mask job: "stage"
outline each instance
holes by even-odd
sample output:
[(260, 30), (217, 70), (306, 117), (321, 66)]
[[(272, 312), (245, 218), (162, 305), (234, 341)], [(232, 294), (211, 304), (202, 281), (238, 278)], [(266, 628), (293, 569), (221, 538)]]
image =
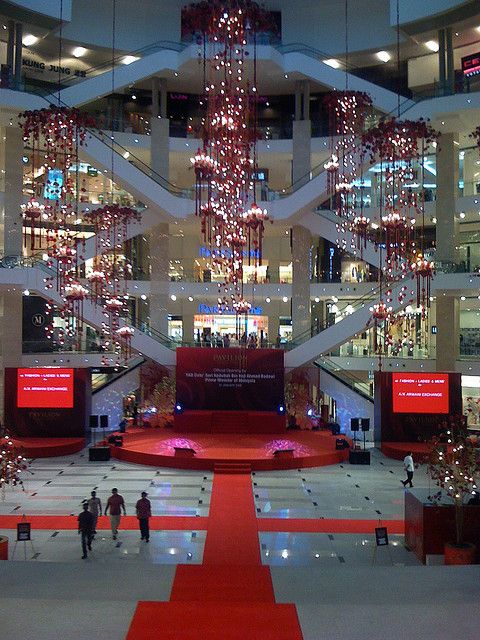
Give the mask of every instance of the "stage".
[[(112, 457), (123, 461), (152, 466), (187, 469), (223, 471), (276, 470), (331, 465), (348, 460), (348, 449), (335, 451), (336, 436), (332, 436), (329, 432), (291, 431), (276, 435), (266, 434), (196, 434), (172, 432), (168, 429), (133, 429), (123, 434), (123, 447), (111, 447)], [(280, 450), (284, 452), (276, 455), (273, 453)], [(291, 453), (284, 450), (294, 450)]]
[(383, 454), (388, 457), (398, 460), (402, 460), (411, 452), (415, 463), (422, 463), (426, 461), (430, 451), (430, 447), (428, 443), (408, 442), (382, 442), (380, 448)]
[(39, 437), (25, 438), (21, 438), (13, 437), (14, 446), (19, 448), (21, 453), (27, 458), (38, 458), (57, 457), (69, 455), (79, 452), (85, 447), (86, 442), (84, 438), (43, 438)]

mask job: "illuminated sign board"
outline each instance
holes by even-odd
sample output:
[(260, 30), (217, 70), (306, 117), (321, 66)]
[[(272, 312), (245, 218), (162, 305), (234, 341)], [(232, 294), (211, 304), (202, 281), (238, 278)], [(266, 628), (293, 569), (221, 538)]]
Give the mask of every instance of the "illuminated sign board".
[[(204, 315), (213, 315), (217, 314), (228, 315), (235, 315), (236, 311), (232, 308), (222, 309), (222, 310), (216, 305), (207, 305), (202, 303), (198, 305), (198, 313)], [(252, 307), (249, 312), (249, 315), (262, 315), (263, 311), (263, 307)]]
[(461, 62), (463, 75), (466, 77), (469, 77), (480, 74), (480, 53), (476, 53), (462, 58)]
[[(211, 257), (212, 253), (210, 249), (202, 245), (199, 250), (199, 256), (203, 258), (207, 258)], [(220, 249), (226, 258), (232, 258), (232, 251), (229, 247), (225, 247)], [(259, 249), (250, 249), (250, 257), (258, 259), (260, 256)], [(248, 259), (248, 251), (243, 249), (243, 257)]]

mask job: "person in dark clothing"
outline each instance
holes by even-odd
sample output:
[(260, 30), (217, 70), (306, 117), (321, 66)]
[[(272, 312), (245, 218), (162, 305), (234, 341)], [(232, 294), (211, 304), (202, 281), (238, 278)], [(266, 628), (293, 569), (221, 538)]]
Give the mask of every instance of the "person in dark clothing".
[(141, 534), (141, 540), (145, 540), (148, 544), (150, 535), (149, 528), (149, 519), (151, 516), (151, 504), (147, 497), (148, 494), (145, 492), (141, 492), (141, 499), (138, 500), (136, 504), (136, 514), (139, 521), (139, 526)]
[(88, 510), (89, 506), (87, 502), (84, 502), (83, 506), (83, 510), (78, 516), (78, 533), (81, 534), (81, 541), (83, 554), (82, 559), (87, 559), (87, 547), (91, 552), (91, 545), (94, 528), (94, 515)]

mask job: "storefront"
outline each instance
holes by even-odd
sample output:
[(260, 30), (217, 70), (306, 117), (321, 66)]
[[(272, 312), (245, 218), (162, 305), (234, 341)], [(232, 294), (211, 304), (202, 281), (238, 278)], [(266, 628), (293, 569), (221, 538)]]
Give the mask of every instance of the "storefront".
[(258, 340), (267, 339), (268, 335), (268, 316), (250, 314), (247, 316), (243, 316), (216, 314), (199, 314), (194, 316), (194, 339), (198, 342), (202, 335), (207, 336), (219, 335), (223, 338), (226, 334), (232, 339), (241, 337), (244, 332), (248, 335), (255, 334)]

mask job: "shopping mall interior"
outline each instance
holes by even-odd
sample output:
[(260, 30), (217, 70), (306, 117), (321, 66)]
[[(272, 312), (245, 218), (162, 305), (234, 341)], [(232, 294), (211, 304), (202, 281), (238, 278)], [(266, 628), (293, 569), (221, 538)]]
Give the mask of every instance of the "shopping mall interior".
[[(263, 0), (162, 1), (0, 0), (0, 480), (1, 638), (121, 640), (171, 639), (295, 639), (478, 638), (476, 610), (480, 596), (480, 497), (477, 490), (480, 434), (480, 7), (477, 0)], [(82, 548), (78, 515), (94, 490), (103, 504), (90, 549)], [(127, 506), (118, 527), (104, 509), (114, 486)], [(151, 503), (149, 517), (138, 515), (142, 491)], [(152, 537), (138, 529), (147, 520)]]

